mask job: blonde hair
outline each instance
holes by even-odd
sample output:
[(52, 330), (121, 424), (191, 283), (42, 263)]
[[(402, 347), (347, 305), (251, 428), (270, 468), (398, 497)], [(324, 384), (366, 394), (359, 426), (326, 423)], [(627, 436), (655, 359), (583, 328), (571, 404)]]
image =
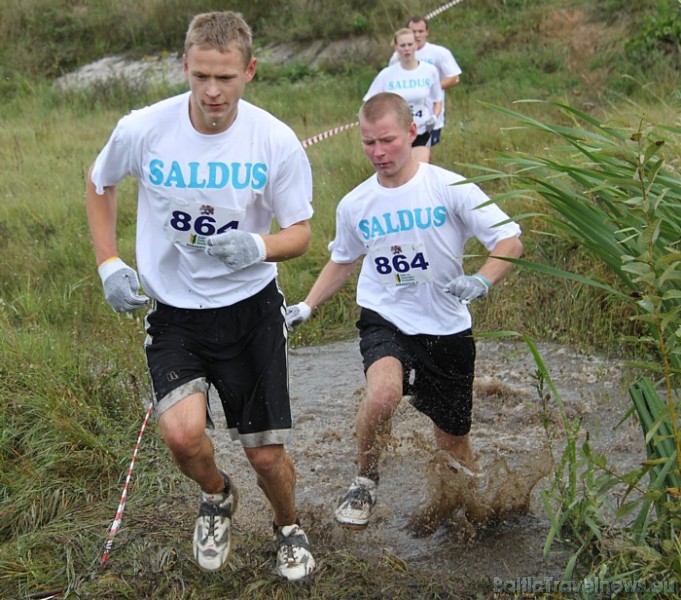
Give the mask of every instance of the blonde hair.
[(393, 114), (396, 118), (398, 124), (408, 129), (413, 120), (409, 105), (405, 99), (397, 94), (390, 92), (383, 92), (375, 95), (368, 99), (361, 107), (359, 113), (359, 117), (370, 123), (374, 123), (389, 114)]
[(252, 59), (252, 32), (240, 13), (232, 11), (215, 12), (201, 13), (194, 16), (188, 28), (185, 39), (184, 52), (187, 53), (192, 46), (206, 47), (224, 52), (234, 43), (243, 56), (245, 67)]
[(393, 40), (393, 47), (396, 47), (398, 42), (397, 43), (398, 38), (402, 35), (408, 34), (414, 36), (414, 34), (411, 29), (404, 27), (399, 29), (394, 33)]

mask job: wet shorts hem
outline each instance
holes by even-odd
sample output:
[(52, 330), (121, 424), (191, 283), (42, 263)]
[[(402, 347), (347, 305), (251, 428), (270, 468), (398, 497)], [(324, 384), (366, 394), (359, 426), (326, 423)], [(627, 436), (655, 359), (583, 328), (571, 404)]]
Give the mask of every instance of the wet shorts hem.
[(187, 382), (174, 389), (159, 401), (154, 403), (155, 415), (158, 418), (168, 410), (185, 398), (196, 393), (203, 393), (207, 398), (208, 384), (206, 378), (202, 377)]
[(284, 445), (289, 441), (291, 433), (291, 429), (282, 429), (253, 433), (246, 433), (242, 434), (235, 428), (229, 428), (229, 437), (234, 441), (239, 441), (244, 448), (255, 448), (268, 445)]

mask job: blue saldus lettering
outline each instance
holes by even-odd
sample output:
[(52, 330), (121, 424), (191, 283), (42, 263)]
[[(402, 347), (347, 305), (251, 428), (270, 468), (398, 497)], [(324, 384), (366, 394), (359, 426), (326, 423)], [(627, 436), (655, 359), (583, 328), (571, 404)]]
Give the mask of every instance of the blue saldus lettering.
[[(232, 163), (232, 184), (235, 189), (245, 189), (248, 185), (251, 177), (252, 163), (247, 163), (243, 165), (239, 163)], [(239, 172), (242, 166), (244, 167), (245, 173), (242, 177), (241, 182), (239, 179)]]
[(431, 85), (431, 80), (428, 78), (422, 78), (418, 79), (397, 80), (388, 82), (388, 91), (405, 90), (412, 89), (420, 87), (425, 87), (429, 88)]
[(444, 225), (447, 219), (447, 212), (444, 206), (440, 205), (433, 208), (433, 227), (439, 227)]
[(203, 188), (207, 185), (205, 179), (199, 181), (199, 177), (198, 170), (201, 163), (195, 162), (189, 162), (190, 172), (190, 179), (189, 188)]
[(157, 159), (152, 159), (149, 164), (149, 181), (154, 185), (161, 185), (163, 181), (163, 162)]
[(181, 168), (177, 162), (173, 161), (168, 174), (164, 181), (163, 185), (167, 187), (182, 188), (186, 188), (187, 186), (184, 180)]
[(395, 233), (400, 231), (399, 227), (394, 225), (391, 221), (392, 217), (391, 213), (385, 213), (382, 215), (384, 220), (386, 228), (386, 233)]
[(217, 162), (208, 162), (208, 189), (222, 189), (228, 184), (229, 178), (229, 170), (226, 164)]
[(371, 235), (370, 233), (371, 238), (381, 237), (385, 235), (385, 231), (382, 226), (378, 218), (372, 216), (371, 223)]
[(419, 208), (415, 209), (415, 214), (416, 224), (418, 228), (423, 229), (427, 229), (431, 227), (431, 207), (427, 207), (425, 210), (425, 218), (423, 215), (423, 210)]
[(263, 163), (244, 163), (234, 162), (230, 165), (220, 162), (209, 162), (204, 164), (197, 162), (190, 162), (184, 165), (175, 160), (168, 164), (159, 159), (152, 159), (149, 163), (149, 182), (154, 185), (168, 187), (186, 189), (221, 189), (230, 186), (237, 190), (247, 189), (260, 190), (267, 184), (268, 166)]
[(408, 210), (398, 210), (397, 213), (401, 230), (406, 231), (411, 230), (414, 226), (414, 217), (412, 211)]
[(434, 208), (428, 207), (425, 210), (425, 216), (423, 213), (423, 209), (418, 208), (414, 210), (414, 213), (417, 227), (421, 229), (427, 229), (431, 227), (440, 227), (446, 220), (446, 211), (443, 205)]
[(361, 220), (358, 225), (359, 231), (360, 229), (361, 237), (366, 240), (367, 240), (371, 238), (371, 234), (368, 222), (367, 220)]
[(267, 173), (268, 169), (266, 164), (261, 163), (257, 163), (253, 165), (252, 177), (253, 177), (252, 187), (254, 190), (258, 190), (262, 188), (266, 185), (267, 181)]
[(441, 206), (410, 209), (401, 209), (393, 213), (385, 213), (378, 217), (373, 217), (361, 220), (358, 224), (358, 229), (362, 238), (366, 240), (382, 237), (388, 234), (410, 231), (415, 228), (424, 229), (443, 226), (447, 219), (447, 212), (445, 206)]

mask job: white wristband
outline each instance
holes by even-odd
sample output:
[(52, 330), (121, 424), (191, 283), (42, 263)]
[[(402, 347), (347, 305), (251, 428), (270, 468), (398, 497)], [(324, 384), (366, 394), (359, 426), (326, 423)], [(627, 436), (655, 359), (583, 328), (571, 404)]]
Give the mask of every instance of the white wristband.
[(249, 232), (251, 236), (252, 236), (258, 247), (260, 261), (265, 261), (267, 257), (267, 253), (265, 244), (263, 239), (261, 235)]

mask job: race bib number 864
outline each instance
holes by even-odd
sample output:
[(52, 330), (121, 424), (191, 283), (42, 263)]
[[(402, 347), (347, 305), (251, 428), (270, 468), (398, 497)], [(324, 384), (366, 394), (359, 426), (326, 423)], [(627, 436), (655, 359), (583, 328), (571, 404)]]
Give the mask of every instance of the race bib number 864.
[(166, 236), (171, 242), (193, 248), (205, 248), (207, 237), (224, 232), (230, 229), (237, 229), (246, 212), (239, 210), (230, 209), (176, 199), (171, 199), (170, 208), (165, 225)]
[(429, 268), (429, 263), (423, 243), (416, 244), (396, 244), (374, 248), (370, 253), (371, 260), (377, 275), (385, 286), (401, 286), (433, 281), (433, 276)]

